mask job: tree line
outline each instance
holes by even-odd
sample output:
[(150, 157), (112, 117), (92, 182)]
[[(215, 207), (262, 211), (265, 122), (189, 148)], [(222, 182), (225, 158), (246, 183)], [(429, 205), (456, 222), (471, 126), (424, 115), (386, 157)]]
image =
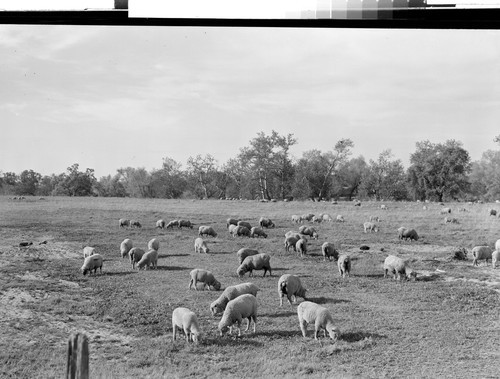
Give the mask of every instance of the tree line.
[[(332, 199), (419, 200), (479, 200), (492, 201), (500, 198), (500, 150), (487, 150), (479, 161), (471, 162), (469, 154), (460, 141), (450, 140), (440, 144), (427, 141), (416, 142), (416, 149), (410, 156), (410, 166), (405, 168), (400, 159), (395, 159), (390, 149), (382, 151), (376, 160), (366, 161), (363, 156), (352, 157), (353, 141), (349, 139), (340, 139), (330, 151), (310, 150), (304, 152), (299, 159), (290, 155), (290, 148), (298, 143), (293, 134), (281, 135), (273, 130), (269, 135), (261, 132), (239, 151), (238, 155), (221, 165), (211, 154), (189, 157), (183, 169), (182, 164), (169, 157), (163, 158), (161, 168), (148, 171), (144, 168), (125, 167), (117, 169), (115, 174), (96, 178), (91, 167), (82, 172), (76, 162), (65, 173), (44, 176), (30, 169), (17, 174), (10, 172), (0, 173), (0, 191), (4, 194), (47, 196), (51, 195), (154, 198), (177, 198), (298, 199), (328, 200)], [(493, 140), (500, 144), (500, 135)]]

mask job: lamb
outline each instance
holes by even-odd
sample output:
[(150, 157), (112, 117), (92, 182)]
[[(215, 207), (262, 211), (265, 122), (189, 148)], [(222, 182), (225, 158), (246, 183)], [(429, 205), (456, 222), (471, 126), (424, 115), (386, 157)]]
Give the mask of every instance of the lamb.
[(411, 280), (412, 278), (416, 278), (417, 273), (411, 269), (408, 265), (407, 261), (393, 255), (389, 255), (384, 262), (384, 277), (386, 278), (389, 271), (393, 274), (393, 279), (401, 280), (401, 274), (405, 275), (407, 280)]
[(193, 229), (193, 224), (188, 220), (184, 220), (182, 219), (178, 221), (178, 228), (187, 227), (191, 229)]
[(402, 239), (407, 240), (409, 239), (411, 241), (413, 240), (418, 241), (419, 237), (415, 229), (407, 229), (402, 232)]
[(208, 254), (210, 250), (209, 249), (206, 244), (206, 242), (201, 238), (199, 237), (195, 239), (194, 245), (195, 253), (201, 253), (202, 251), (206, 254)]
[(135, 269), (135, 263), (138, 263), (142, 258), (142, 257), (145, 253), (145, 251), (137, 247), (133, 247), (129, 252), (130, 261), (132, 265), (132, 268)]
[(241, 336), (241, 323), (243, 318), (248, 318), (248, 323), (245, 331), (248, 331), (252, 319), (254, 323), (254, 334), (256, 330), (257, 308), (257, 298), (251, 294), (243, 294), (228, 302), (218, 326), (221, 337), (229, 328), (229, 334), (232, 334), (232, 327), (236, 322), (238, 329), (238, 336)]
[(275, 226), (275, 224), (269, 218), (261, 217), (259, 221), (259, 225), (260, 225), (262, 229), (264, 227), (269, 228), (274, 228)]
[(145, 267), (145, 269), (149, 269), (151, 267), (157, 269), (158, 251), (154, 249), (151, 249), (143, 255), (137, 265), (139, 270)]
[(263, 230), (263, 229), (256, 227), (252, 227), (250, 231), (250, 235), (252, 238), (256, 236), (258, 237), (262, 237), (267, 238), (268, 236)]
[[(332, 217), (328, 214), (323, 214), (322, 219), (325, 222), (331, 222), (333, 221)], [(339, 221), (342, 222), (344, 221)]]
[(295, 249), (297, 253), (299, 253), (303, 258), (303, 255), (307, 253), (307, 244), (304, 239), (301, 238), (296, 242)]
[(164, 229), (166, 224), (166, 222), (162, 219), (161, 219), (156, 222), (156, 227), (162, 229)]
[(486, 265), (488, 263), (488, 259), (492, 259), (492, 257), (493, 249), (488, 246), (476, 246), (471, 251), (473, 259), (473, 266), (478, 266), (478, 260), (480, 260), (484, 259), (486, 261)]
[(318, 238), (318, 234), (314, 228), (312, 227), (302, 226), (298, 229), (301, 234), (308, 235), (317, 240)]
[(496, 263), (499, 261), (500, 257), (500, 250), (494, 250), (492, 254), (492, 267), (495, 268), (496, 268)]
[(495, 216), (497, 215), (497, 211), (494, 209), (490, 209), (489, 211), (489, 215), (491, 216)]
[(239, 220), (240, 219), (228, 218), (226, 224), (226, 225), (228, 229), (230, 225), (237, 225)]
[(190, 272), (190, 281), (189, 288), (190, 290), (193, 284), (195, 289), (197, 292), (197, 283), (199, 282), (203, 283), (203, 290), (207, 285), (210, 291), (210, 287), (212, 287), (216, 290), (220, 290), (221, 286), (221, 282), (217, 281), (211, 271), (206, 270), (202, 269), (195, 269)]
[(283, 296), (286, 295), (288, 300), (289, 304), (292, 305), (292, 297), (294, 298), (294, 302), (296, 302), (296, 296), (302, 297), (306, 301), (306, 289), (302, 285), (300, 279), (296, 276), (288, 274), (283, 274), (280, 278), (278, 282), (278, 293), (280, 297), (280, 306), (284, 305), (283, 304)]
[(175, 341), (177, 333), (177, 329), (183, 330), (185, 334), (187, 343), (191, 340), (195, 343), (198, 344), (201, 338), (201, 332), (199, 327), (197, 318), (195, 313), (188, 309), (183, 307), (175, 308), (172, 314), (172, 318), (173, 340)]
[(174, 226), (178, 226), (179, 225), (179, 221), (177, 220), (171, 220), (166, 226), (165, 228), (168, 229), (173, 229)]
[(292, 222), (299, 223), (302, 221), (302, 217), (297, 215), (292, 215), (291, 218)]
[(227, 287), (219, 297), (219, 298), (212, 302), (210, 306), (210, 310), (213, 316), (215, 316), (223, 312), (227, 306), (228, 302), (244, 294), (250, 294), (256, 297), (259, 289), (256, 285), (250, 282), (249, 282)]
[(232, 229), (232, 233), (233, 237), (238, 236), (243, 236), (250, 237), (251, 235), (251, 233), (249, 229), (244, 226), (240, 225), (239, 225)]
[(338, 258), (338, 268), (340, 275), (345, 279), (346, 275), (350, 277), (351, 265), (351, 261), (350, 256), (343, 254)]
[(102, 256), (99, 254), (95, 254), (85, 258), (84, 262), (81, 268), (82, 274), (85, 275), (88, 273), (91, 274), (93, 269), (94, 270), (94, 274), (96, 274), (98, 267), (102, 275), (102, 270), (103, 260)]
[(367, 231), (373, 232), (377, 232), (379, 231), (378, 227), (375, 223), (371, 222), (366, 222), (363, 224), (364, 228), (364, 233), (367, 233)]
[(459, 224), (459, 222), (457, 218), (445, 217), (444, 220), (445, 225), (447, 223), (452, 223)]
[(125, 258), (128, 254), (131, 249), (132, 249), (133, 245), (132, 241), (131, 240), (127, 238), (122, 241), (120, 245), (120, 253), (122, 258)]
[(231, 224), (228, 226), (228, 230), (229, 234), (233, 235), (235, 230), (238, 226), (233, 224)]
[(252, 228), (251, 224), (245, 221), (238, 221), (237, 225), (240, 226), (242, 226), (248, 229), (249, 230)]
[(83, 257), (86, 258), (93, 255), (97, 254), (96, 249), (93, 247), (87, 246), (83, 248)]
[(240, 266), (242, 264), (246, 257), (259, 254), (260, 253), (256, 250), (245, 248), (241, 248), (243, 249), (238, 250), (237, 255), (239, 262)]
[(372, 222), (379, 222), (381, 221), (380, 217), (376, 216), (370, 216), (369, 221)]
[(307, 324), (314, 323), (315, 327), (314, 338), (318, 341), (318, 334), (322, 329), (324, 332), (324, 337), (326, 337), (326, 333), (328, 332), (330, 338), (335, 341), (340, 337), (340, 332), (338, 328), (334, 326), (333, 318), (328, 310), (328, 309), (310, 301), (305, 301), (298, 305), (297, 310), (300, 328), (305, 339), (307, 336)]
[(335, 247), (333, 243), (326, 242), (321, 246), (321, 250), (324, 257), (324, 261), (326, 261), (327, 257), (331, 262), (331, 257), (333, 257), (335, 261), (336, 260), (338, 259), (338, 252), (335, 248)]
[(451, 213), (451, 208), (447, 207), (443, 208), (441, 208), (440, 213), (441, 214)]
[(158, 251), (160, 246), (159, 241), (158, 239), (154, 238), (148, 242), (148, 249), (151, 250), (156, 250)]
[(130, 220), (130, 227), (132, 227), (141, 228), (142, 226), (140, 222), (136, 220)]
[(119, 227), (129, 227), (130, 225), (130, 220), (126, 219), (122, 219), (124, 218), (120, 219), (119, 220)]
[(242, 277), (246, 272), (250, 272), (249, 276), (253, 276), (253, 270), (264, 270), (264, 274), (263, 277), (265, 277), (266, 272), (269, 271), (271, 277), (272, 273), (270, 263), (270, 256), (265, 253), (261, 253), (251, 256), (247, 256), (238, 268), (236, 272), (238, 276)]
[(213, 238), (217, 237), (217, 234), (211, 226), (200, 226), (199, 229), (199, 236), (202, 237), (205, 235), (215, 237)]
[(337, 215), (336, 220), (336, 222), (343, 222), (341, 223), (345, 222), (345, 220), (343, 216), (341, 215)]
[(310, 213), (308, 214), (303, 214), (301, 217), (302, 220), (311, 221), (314, 216), (314, 214)]

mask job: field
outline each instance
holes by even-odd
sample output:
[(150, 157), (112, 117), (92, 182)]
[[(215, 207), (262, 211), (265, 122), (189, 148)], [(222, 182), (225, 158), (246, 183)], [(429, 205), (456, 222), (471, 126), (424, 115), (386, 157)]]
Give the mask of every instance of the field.
[[(429, 204), (425, 211), (420, 203), (386, 203), (389, 210), (380, 210), (380, 203), (367, 202), (356, 208), (350, 203), (281, 202), (172, 200), (46, 197), (43, 201), (32, 197), (19, 202), (0, 196), (0, 320), (2, 324), (0, 339), (0, 378), (61, 378), (65, 373), (67, 341), (70, 334), (79, 331), (86, 333), (90, 341), (90, 377), (95, 378), (251, 377), (370, 378), (416, 377), (435, 378), (498, 378), (500, 371), (499, 347), (500, 335), (500, 271), (482, 262), (475, 268), (470, 262), (449, 259), (454, 247), (493, 244), (500, 238), (500, 218), (488, 216), (488, 210), (499, 204), (449, 204), (460, 224), (444, 224), (439, 204)], [(221, 292), (188, 290), (189, 272), (194, 268), (204, 268), (212, 271), (224, 287), (246, 281), (253, 281), (261, 290), (257, 296), (259, 307), (256, 333), (246, 332), (240, 337), (218, 335), (218, 319), (210, 316), (209, 305)], [(312, 325), (307, 340), (300, 333), (295, 304), (279, 306), (277, 284), (279, 277), (286, 273), (297, 275), (308, 290), (308, 299), (329, 308), (342, 334), (335, 343), (321, 337), (321, 344), (312, 338)], [(307, 257), (284, 252), (284, 232), (299, 228), (289, 220), (291, 215), (309, 213), (345, 216), (346, 223), (318, 223), (319, 240), (310, 240)], [(130, 263), (119, 255), (119, 244), (125, 238), (131, 238), (136, 246), (144, 248), (153, 236), (161, 241), (158, 270), (132, 270)], [(204, 336), (201, 345), (187, 344), (183, 338), (172, 341), (171, 311), (178, 306), (185, 306), (197, 313)], [(238, 279), (236, 251), (242, 247), (252, 247), (271, 255), (272, 276), (263, 278), (260, 270), (253, 278)], [(277, 224), (266, 239), (232, 238), (226, 231), (225, 220), (229, 217), (242, 218), (256, 225), (261, 215), (269, 217)], [(409, 260), (419, 274), (415, 282), (399, 282), (383, 277), (382, 262), (388, 254), (395, 254)], [(340, 243), (340, 251), (353, 257), (352, 276), (340, 279), (335, 262), (324, 262), (319, 248), (324, 241)], [(81, 275), (82, 247), (95, 246), (104, 257), (103, 274), (89, 277)], [(193, 244), (199, 225), (212, 225), (219, 234), (217, 238), (206, 238), (211, 254), (195, 254)], [(153, 226), (160, 217), (166, 220), (185, 218), (197, 224), (194, 229), (159, 230)], [(401, 226), (414, 227), (422, 238), (417, 242), (398, 241), (396, 229)], [(362, 224), (372, 215), (382, 217), (379, 233), (364, 233)], [(140, 219), (143, 229), (118, 228), (118, 218)], [(29, 248), (18, 248), (21, 241), (33, 241)], [(369, 245), (371, 250), (360, 252), (359, 245)], [(469, 212), (458, 212), (458, 206), (467, 208)]]

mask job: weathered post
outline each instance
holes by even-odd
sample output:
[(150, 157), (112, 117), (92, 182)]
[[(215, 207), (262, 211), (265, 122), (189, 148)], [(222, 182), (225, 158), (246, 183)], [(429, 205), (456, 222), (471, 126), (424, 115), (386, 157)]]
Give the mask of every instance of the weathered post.
[(71, 334), (68, 343), (67, 368), (66, 379), (89, 379), (89, 356), (88, 339), (86, 335), (82, 333)]

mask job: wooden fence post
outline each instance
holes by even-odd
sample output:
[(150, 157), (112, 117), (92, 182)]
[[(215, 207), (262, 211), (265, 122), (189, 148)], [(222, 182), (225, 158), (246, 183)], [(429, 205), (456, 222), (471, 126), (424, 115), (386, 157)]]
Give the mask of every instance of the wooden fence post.
[(67, 368), (66, 375), (66, 379), (89, 379), (89, 356), (88, 339), (86, 335), (82, 333), (71, 334), (68, 343)]

